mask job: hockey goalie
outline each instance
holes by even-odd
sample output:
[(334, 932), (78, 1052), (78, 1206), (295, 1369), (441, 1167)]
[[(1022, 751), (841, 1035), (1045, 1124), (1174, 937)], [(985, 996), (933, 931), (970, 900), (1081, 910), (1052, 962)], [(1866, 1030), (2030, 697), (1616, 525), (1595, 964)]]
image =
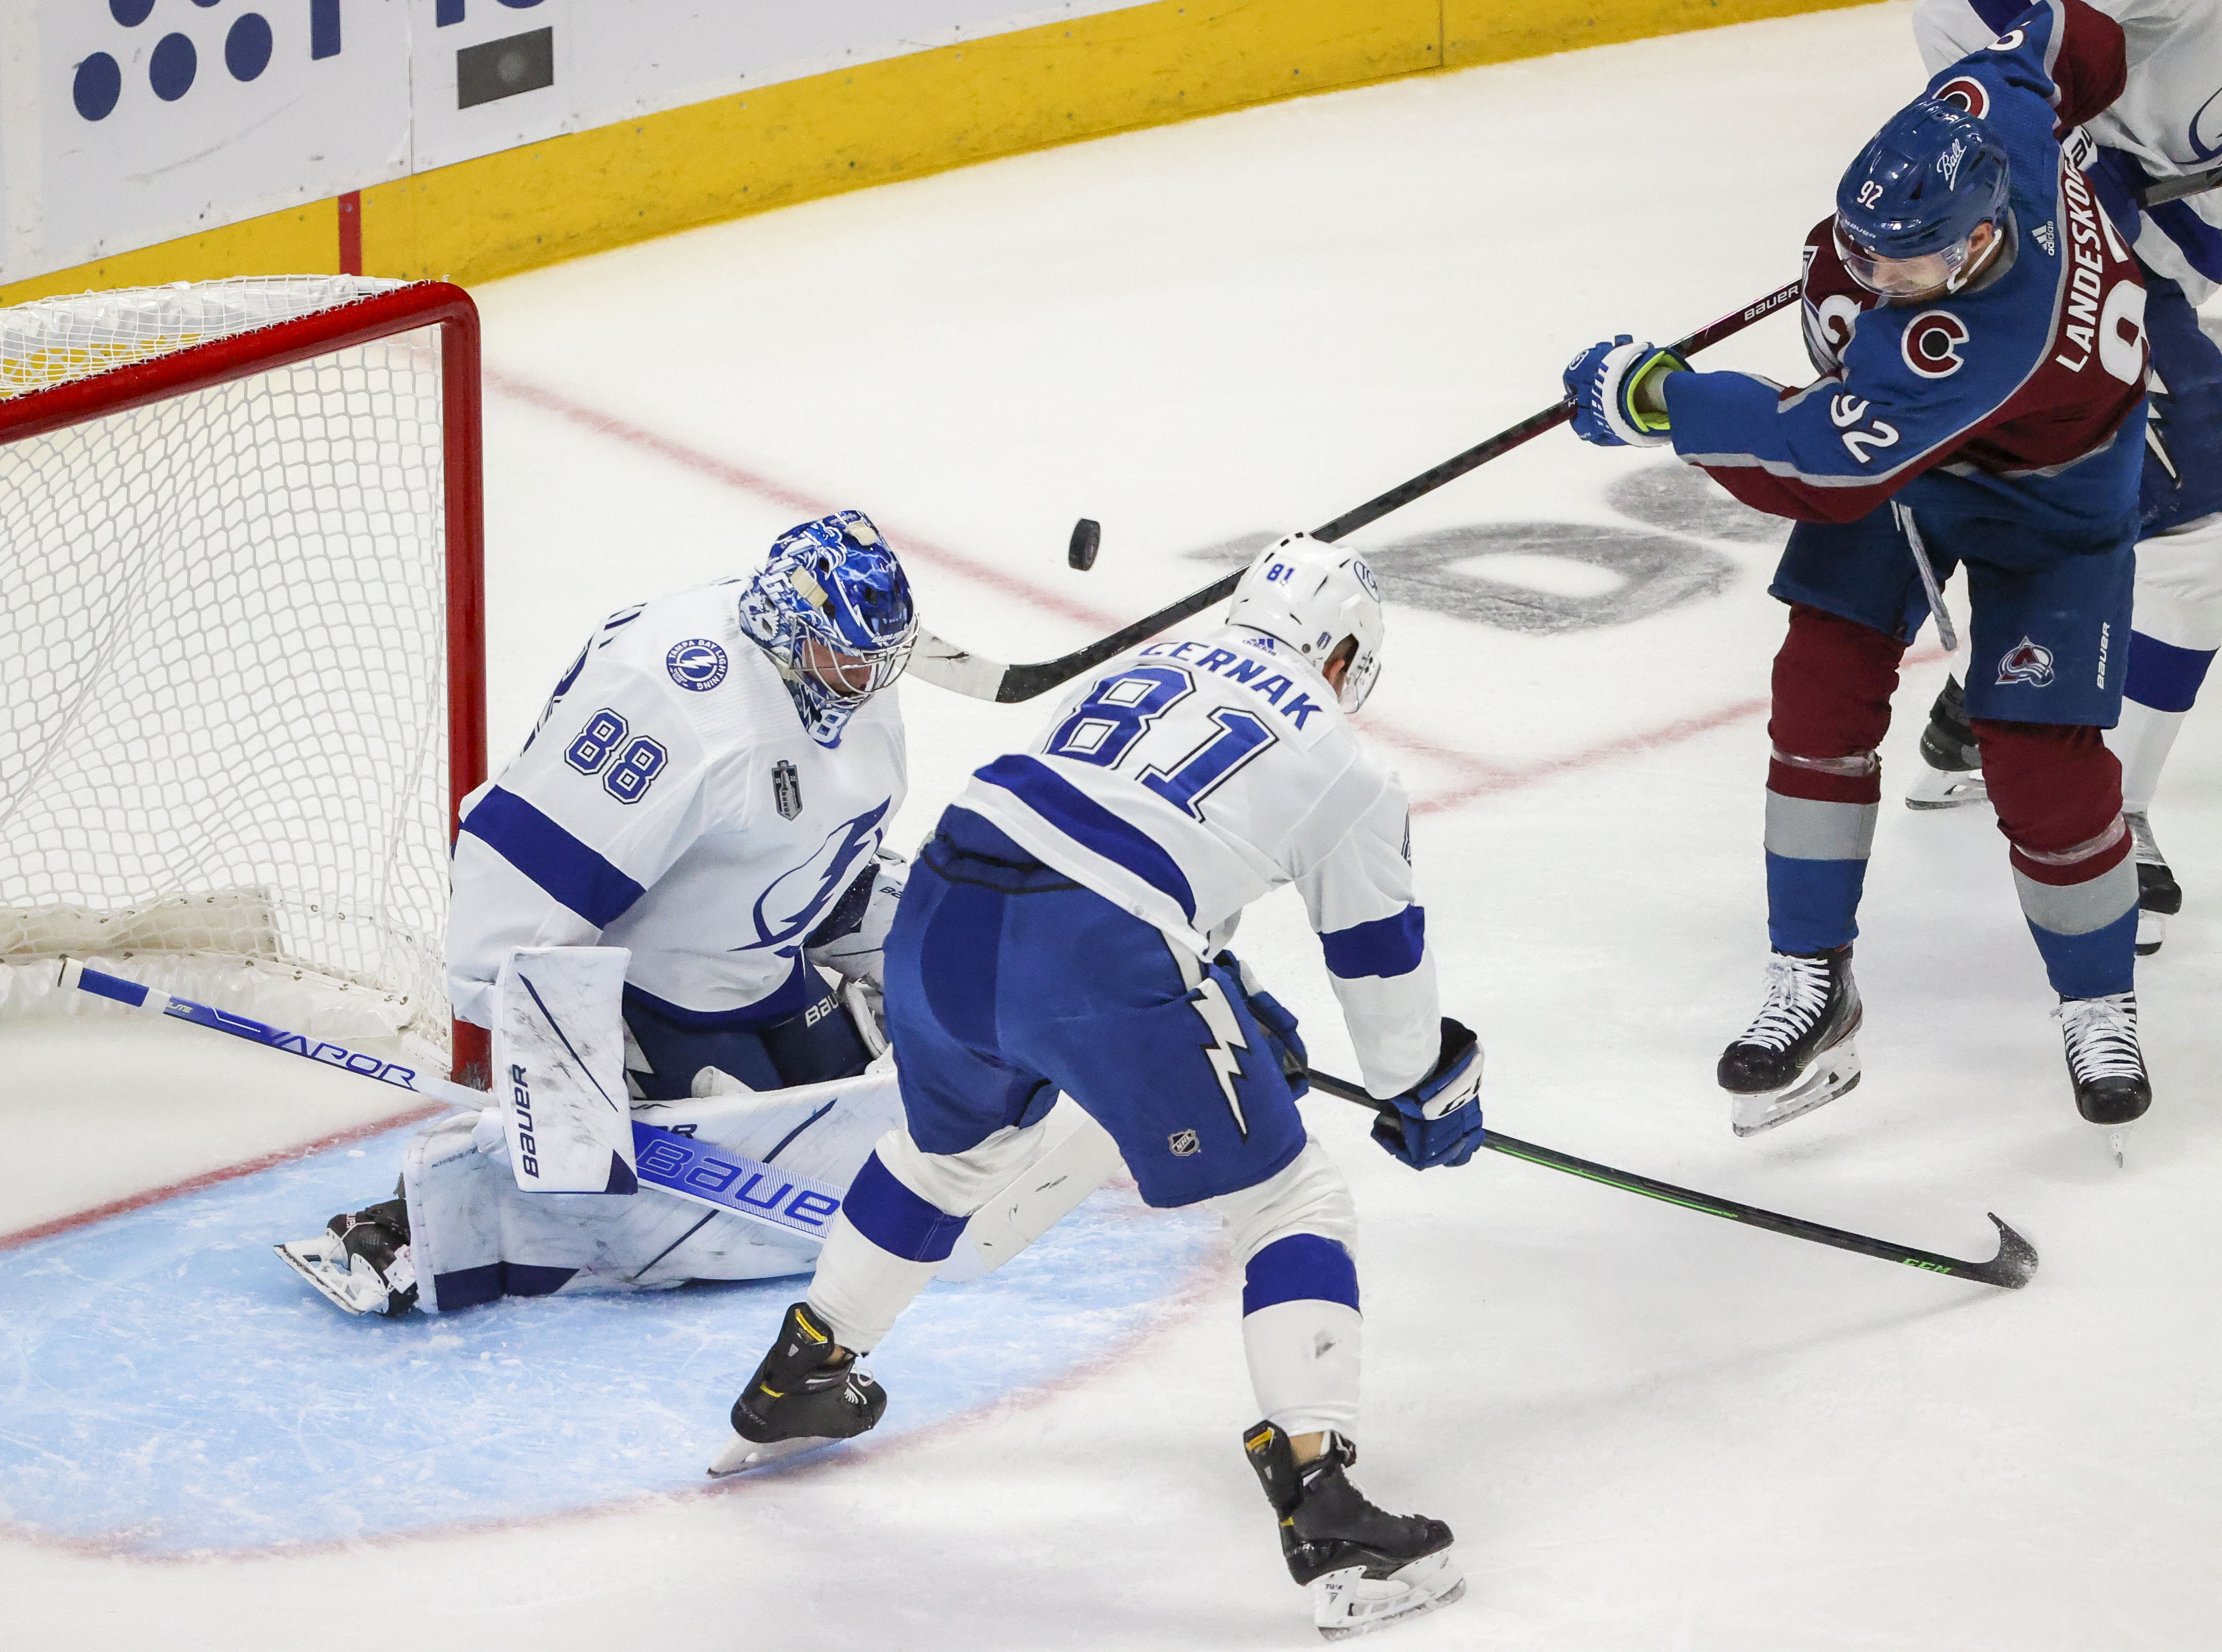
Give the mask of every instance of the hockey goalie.
[[(352, 1312), (451, 1311), (501, 1298), (770, 1277), (808, 1270), (837, 1198), (901, 1111), (877, 1017), (882, 944), (901, 886), (901, 862), (881, 841), (907, 787), (904, 733), (892, 685), (903, 671), (917, 627), (901, 564), (866, 516), (846, 510), (781, 535), (761, 570), (618, 611), (599, 626), (560, 680), (520, 753), (465, 803), (455, 853), (449, 939), (449, 993), (458, 1016), (493, 1031), (493, 1104), (434, 1122), (410, 1142), (393, 1196), (331, 1219), (325, 1232), (279, 1250), (322, 1293)], [(710, 1144), (767, 1173), (731, 1190), (700, 1173), (647, 1186), (633, 1153), (636, 1124), (661, 1143)]]

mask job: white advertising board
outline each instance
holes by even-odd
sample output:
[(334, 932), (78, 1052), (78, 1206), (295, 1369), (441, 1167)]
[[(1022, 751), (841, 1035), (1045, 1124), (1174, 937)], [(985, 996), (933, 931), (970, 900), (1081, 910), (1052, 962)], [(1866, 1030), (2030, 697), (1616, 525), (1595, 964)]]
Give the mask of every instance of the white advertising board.
[(1131, 5), (1136, 0), (1070, 0), (1020, 9), (1011, 0), (0, 0), (0, 281), (17, 280), (536, 141), (840, 67)]

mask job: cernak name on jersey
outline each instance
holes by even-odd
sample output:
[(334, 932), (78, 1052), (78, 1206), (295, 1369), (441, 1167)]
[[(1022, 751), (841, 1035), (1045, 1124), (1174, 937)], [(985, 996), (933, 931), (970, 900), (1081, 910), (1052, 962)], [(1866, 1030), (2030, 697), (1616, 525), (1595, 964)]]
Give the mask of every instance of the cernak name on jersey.
[[(1333, 717), (1313, 718), (1328, 709), (1280, 670), (1269, 649), (1184, 641), (1152, 644), (1138, 651), (1133, 662), (1098, 679), (1048, 735), (1043, 753), (1106, 768), (1119, 768), (1140, 742), (1144, 754), (1161, 756), (1133, 776), (1141, 785), (1199, 820), (1202, 798), (1286, 735), (1308, 748), (1335, 723)], [(1162, 718), (1196, 694), (1198, 673), (1208, 673), (1257, 698), (1258, 710), (1218, 704), (1205, 713), (1211, 729), (1169, 764), (1146, 738)], [(1274, 714), (1277, 726), (1260, 713)]]

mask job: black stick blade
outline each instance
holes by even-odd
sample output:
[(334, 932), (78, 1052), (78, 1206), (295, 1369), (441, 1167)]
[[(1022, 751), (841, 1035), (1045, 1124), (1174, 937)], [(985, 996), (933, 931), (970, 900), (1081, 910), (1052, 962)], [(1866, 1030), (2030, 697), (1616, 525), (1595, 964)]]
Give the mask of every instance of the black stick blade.
[(1101, 531), (1100, 524), (1095, 520), (1083, 518), (1076, 522), (1069, 543), (1068, 551), (1068, 566), (1076, 571), (1087, 571), (1092, 567), (1095, 560), (1100, 543)]
[(2036, 1248), (2023, 1236), (1993, 1213), (1986, 1213), (1999, 1230), (2001, 1243), (1998, 1255), (1989, 1262), (1968, 1270), (1967, 1276), (2008, 1289), (2019, 1289), (2028, 1283), (2038, 1267), (2039, 1258)]

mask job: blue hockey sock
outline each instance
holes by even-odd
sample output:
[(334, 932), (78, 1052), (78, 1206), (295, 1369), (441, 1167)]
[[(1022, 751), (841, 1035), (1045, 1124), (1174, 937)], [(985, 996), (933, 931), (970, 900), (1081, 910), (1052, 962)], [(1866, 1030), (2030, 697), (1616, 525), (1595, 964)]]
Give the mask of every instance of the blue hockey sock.
[(1832, 950), (1849, 943), (1856, 936), (1856, 917), (1880, 804), (1823, 802), (1789, 796), (1769, 788), (1767, 798), (1766, 855), (1771, 946), (1783, 953), (1811, 954)]
[(2100, 877), (2076, 885), (2056, 885), (2038, 883), (2017, 869), (2015, 878), (2024, 915), (2055, 991), (2064, 998), (2096, 998), (2133, 989), (2138, 892), (2135, 862), (2126, 858)]

